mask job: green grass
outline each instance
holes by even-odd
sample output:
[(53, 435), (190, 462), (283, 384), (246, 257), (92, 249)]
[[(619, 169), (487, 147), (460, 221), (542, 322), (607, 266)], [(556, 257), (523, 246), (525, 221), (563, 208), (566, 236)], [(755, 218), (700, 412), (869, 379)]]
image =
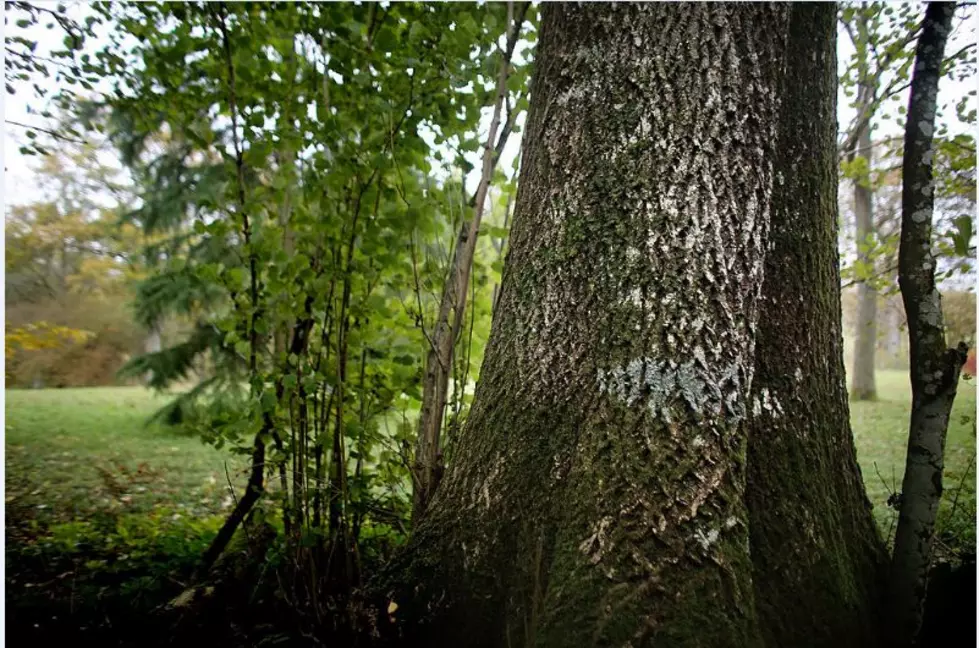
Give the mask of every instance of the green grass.
[(197, 516), (218, 513), (230, 506), (224, 463), (237, 489), (244, 483), (240, 476), (241, 461), (229, 453), (204, 446), (197, 438), (179, 433), (179, 429), (145, 424), (149, 416), (167, 400), (140, 387), (32, 390), (6, 390), (5, 397), (6, 502), (8, 523), (22, 524), (33, 519), (46, 524), (108, 513), (141, 512), (160, 506), (177, 509), (177, 515)]
[[(197, 438), (179, 433), (179, 429), (145, 425), (146, 419), (166, 400), (140, 387), (48, 390), (7, 390), (6, 395), (6, 503), (9, 521), (16, 525), (32, 519), (47, 523), (85, 518), (103, 512), (147, 511), (161, 506), (196, 516), (220, 513), (231, 505), (225, 472), (225, 463), (236, 488), (243, 486), (242, 459), (203, 445)], [(905, 371), (880, 371), (877, 375), (879, 398), (874, 402), (851, 402), (851, 415), (859, 461), (876, 519), (886, 537), (892, 529), (896, 513), (885, 504), (890, 493), (899, 489), (904, 466), (911, 391)], [(976, 381), (961, 381), (946, 448), (945, 494), (939, 518), (939, 530), (953, 530), (959, 543), (975, 545), (975, 443)], [(951, 515), (956, 494), (955, 515)]]
[[(877, 371), (876, 377), (878, 396), (876, 401), (850, 402), (850, 411), (857, 453), (868, 495), (874, 507), (874, 515), (885, 538), (891, 543), (898, 513), (886, 505), (890, 493), (900, 491), (905, 463), (907, 438), (910, 414), (910, 386), (907, 370)], [(976, 449), (975, 423), (976, 411), (976, 380), (961, 380), (954, 405), (946, 444), (944, 482), (945, 492), (941, 503), (937, 527), (941, 551), (953, 545), (975, 549), (976, 475), (975, 469)]]

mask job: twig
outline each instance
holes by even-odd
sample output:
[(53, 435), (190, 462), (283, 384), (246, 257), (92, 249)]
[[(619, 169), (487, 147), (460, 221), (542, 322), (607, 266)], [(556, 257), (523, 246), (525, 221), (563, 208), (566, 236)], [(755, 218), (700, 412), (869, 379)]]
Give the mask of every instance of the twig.
[[(970, 462), (955, 491), (955, 497), (954, 497), (951, 509), (948, 515), (948, 519), (953, 519), (957, 508), (959, 497), (964, 486), (965, 481), (973, 467), (976, 459), (974, 453), (970, 458)], [(975, 429), (975, 422), (974, 424), (974, 431)]]
[(30, 130), (34, 130), (45, 133), (59, 140), (80, 144), (86, 144), (87, 142), (83, 140), (79, 140), (59, 133), (55, 131), (41, 127), (26, 124), (8, 119), (5, 123)]
[[(876, 460), (873, 465), (874, 465), (875, 471), (877, 475), (880, 479), (885, 488), (888, 492), (889, 497), (890, 496), (894, 495), (894, 491), (888, 485), (880, 473)], [(893, 480), (893, 475), (892, 478)]]

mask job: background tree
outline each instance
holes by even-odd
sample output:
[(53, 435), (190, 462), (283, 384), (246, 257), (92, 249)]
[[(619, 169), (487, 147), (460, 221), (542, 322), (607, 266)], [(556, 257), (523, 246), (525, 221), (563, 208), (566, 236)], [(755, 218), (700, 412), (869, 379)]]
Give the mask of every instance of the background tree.
[[(875, 19), (879, 16), (879, 7), (876, 12), (871, 9), (843, 11), (843, 21), (856, 48), (854, 72), (856, 79), (857, 96), (855, 106), (858, 116), (852, 132), (847, 134), (846, 146), (853, 139), (853, 148), (847, 150), (847, 162), (852, 165), (860, 155), (860, 165), (865, 165), (868, 171), (873, 162), (871, 134), (874, 109), (879, 102), (881, 75), (891, 63), (890, 57), (876, 61), (875, 69), (870, 68), (871, 51), (876, 52), (871, 43), (871, 13)], [(854, 398), (872, 400), (876, 397), (875, 376), (875, 354), (877, 342), (877, 292), (869, 281), (861, 281), (857, 284), (856, 317), (852, 386), (851, 390)], [(869, 171), (855, 178), (853, 185), (853, 199), (856, 229), (857, 264), (870, 265), (870, 252), (875, 242), (874, 215), (873, 211), (874, 195), (869, 179)], [(905, 48), (896, 48), (891, 51), (898, 56), (903, 55)]]
[(90, 386), (116, 383), (116, 371), (127, 356), (139, 351), (140, 330), (134, 325), (127, 303), (131, 288), (144, 270), (140, 252), (143, 241), (136, 228), (118, 226), (118, 200), (125, 200), (128, 190), (117, 169), (99, 160), (99, 148), (93, 144), (75, 145), (62, 144), (59, 154), (38, 159), (38, 183), (42, 196), (35, 202), (12, 206), (5, 219), (5, 300), (7, 325), (16, 331), (48, 330), (52, 325), (86, 333), (82, 335), (56, 336), (62, 343), (16, 344), (8, 357), (8, 379), (11, 386)]

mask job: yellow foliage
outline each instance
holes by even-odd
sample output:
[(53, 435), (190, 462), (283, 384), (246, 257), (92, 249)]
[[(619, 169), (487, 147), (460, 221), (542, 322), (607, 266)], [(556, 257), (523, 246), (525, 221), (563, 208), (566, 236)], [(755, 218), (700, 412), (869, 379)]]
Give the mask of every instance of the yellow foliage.
[(91, 332), (52, 324), (42, 321), (28, 324), (24, 326), (7, 330), (5, 334), (5, 355), (8, 360), (15, 355), (18, 351), (23, 352), (57, 349), (84, 342), (92, 336)]

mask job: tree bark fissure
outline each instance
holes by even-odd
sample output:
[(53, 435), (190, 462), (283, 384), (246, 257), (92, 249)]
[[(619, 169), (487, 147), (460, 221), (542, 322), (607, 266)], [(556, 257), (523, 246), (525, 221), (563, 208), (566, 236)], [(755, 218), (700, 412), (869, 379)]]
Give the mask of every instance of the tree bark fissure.
[(744, 497), (745, 437), (742, 428), (752, 376), (754, 337), (772, 192), (774, 151), (789, 10), (785, 5), (549, 5), (544, 6), (526, 143), (507, 262), (475, 402), (443, 484), (382, 588), (409, 618), (422, 620), (402, 631), (428, 645), (734, 645), (758, 645)]
[(905, 135), (903, 170), (902, 221), (899, 257), (899, 282), (908, 322), (912, 400), (908, 448), (891, 574), (892, 615), (897, 621), (892, 645), (910, 645), (921, 625), (935, 523), (941, 494), (945, 439), (960, 372), (968, 350), (962, 342), (957, 349), (947, 349), (940, 295), (935, 284), (935, 260), (932, 249), (932, 222), (934, 206), (933, 139), (940, 69), (955, 7), (954, 3), (931, 3), (927, 7), (921, 36), (916, 49)]

